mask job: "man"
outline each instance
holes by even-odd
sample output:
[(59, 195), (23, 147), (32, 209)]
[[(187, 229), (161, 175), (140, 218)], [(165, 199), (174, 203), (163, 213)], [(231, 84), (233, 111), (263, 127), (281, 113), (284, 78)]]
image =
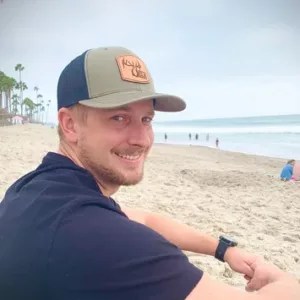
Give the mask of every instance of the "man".
[[(58, 83), (58, 113), (60, 142), (58, 153), (48, 153), (38, 168), (17, 181), (8, 189), (0, 208), (0, 294), (3, 299), (70, 299), (74, 300), (115, 299), (207, 299), (274, 299), (299, 299), (300, 289), (294, 278), (257, 258), (238, 249), (235, 242), (222, 236), (218, 241), (196, 230), (161, 216), (119, 206), (111, 197), (121, 185), (134, 185), (142, 179), (144, 162), (153, 142), (153, 134), (151, 123), (155, 111), (179, 111), (185, 108), (185, 102), (178, 97), (155, 93), (150, 75), (143, 61), (130, 51), (123, 48), (100, 48), (90, 50), (77, 57), (63, 70)], [(248, 281), (247, 287), (249, 291), (259, 290), (256, 294), (247, 293), (215, 281), (190, 263), (180, 249), (213, 255), (220, 260), (228, 262), (232, 269), (243, 274)]]

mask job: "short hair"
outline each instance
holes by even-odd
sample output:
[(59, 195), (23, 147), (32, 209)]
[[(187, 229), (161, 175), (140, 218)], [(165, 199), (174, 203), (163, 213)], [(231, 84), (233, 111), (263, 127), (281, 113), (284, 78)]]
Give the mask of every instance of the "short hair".
[(295, 159), (290, 159), (292, 160), (288, 160), (287, 163), (288, 164), (292, 164), (296, 162)]

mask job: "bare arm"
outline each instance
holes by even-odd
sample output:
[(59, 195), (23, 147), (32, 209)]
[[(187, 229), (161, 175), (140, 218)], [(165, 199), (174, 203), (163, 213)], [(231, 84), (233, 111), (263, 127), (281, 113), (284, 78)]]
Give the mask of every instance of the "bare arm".
[[(265, 262), (255, 256), (243, 255), (235, 247), (226, 252), (225, 257), (226, 261), (232, 261), (239, 266), (237, 271), (241, 272), (245, 274), (249, 274), (250, 280), (247, 285), (247, 289), (251, 291), (258, 290), (258, 292), (253, 293), (249, 293), (211, 279), (207, 274), (203, 275), (202, 279), (186, 299), (189, 300), (198, 300), (202, 299), (211, 300), (280, 300), (300, 300), (300, 286), (293, 277), (283, 272), (276, 267)], [(215, 239), (197, 230), (166, 217), (153, 213), (149, 213), (134, 209), (124, 208), (123, 211), (132, 220), (143, 224), (158, 232), (168, 240), (182, 249), (205, 254), (214, 255), (218, 241)]]
[[(269, 283), (256, 292), (250, 293), (243, 291), (212, 279), (206, 274), (204, 274), (201, 280), (185, 300), (198, 300), (202, 299), (211, 300), (281, 300), (300, 300), (300, 284), (290, 275), (281, 271), (277, 268), (275, 266), (263, 264), (264, 265), (259, 265), (252, 280), (259, 280), (259, 277), (268, 277), (270, 281)], [(268, 273), (267, 275), (263, 273)]]
[[(180, 249), (203, 254), (214, 256), (218, 244), (218, 240), (198, 230), (167, 217), (158, 214), (145, 212), (141, 210), (126, 208), (122, 208), (125, 214), (132, 220), (145, 225), (156, 231), (166, 238), (167, 240), (176, 245)], [(256, 256), (243, 251), (235, 247), (233, 248), (228, 248), (225, 254), (224, 259), (234, 271), (244, 274), (251, 278), (253, 275), (253, 271), (249, 266), (256, 258)]]
[(214, 255), (218, 244), (218, 240), (214, 238), (191, 227), (164, 216), (158, 214), (145, 212), (141, 210), (126, 208), (121, 208), (127, 216), (132, 220), (138, 222), (147, 226), (156, 231), (166, 238), (169, 241), (174, 244), (179, 248), (183, 250), (215, 256)]

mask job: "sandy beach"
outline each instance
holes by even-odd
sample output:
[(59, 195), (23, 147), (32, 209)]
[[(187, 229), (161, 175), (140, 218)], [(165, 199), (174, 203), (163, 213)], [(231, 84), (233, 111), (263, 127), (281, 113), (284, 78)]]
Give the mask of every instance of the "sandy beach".
[[(145, 175), (143, 181), (135, 187), (122, 187), (114, 197), (120, 204), (132, 207), (138, 207), (169, 215), (185, 223), (217, 237), (221, 234), (225, 234), (235, 238), (239, 242), (239, 246), (249, 251), (263, 256), (283, 269), (291, 272), (300, 278), (300, 183), (281, 182), (278, 178), (279, 173), (286, 160), (235, 153), (210, 148), (191, 146), (179, 146), (156, 144), (153, 148), (145, 167)], [(21, 125), (17, 126), (0, 127), (0, 199), (2, 199), (7, 188), (19, 177), (35, 168), (46, 153), (57, 149), (58, 139), (55, 129), (39, 125)], [(238, 287), (244, 286), (245, 281), (241, 275), (232, 272), (227, 265), (219, 262), (213, 258), (191, 253), (187, 253), (191, 261), (214, 277)]]

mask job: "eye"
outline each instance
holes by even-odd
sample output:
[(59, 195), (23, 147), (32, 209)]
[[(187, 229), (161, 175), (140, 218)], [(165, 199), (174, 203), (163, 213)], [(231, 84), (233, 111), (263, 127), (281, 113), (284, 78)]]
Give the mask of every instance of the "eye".
[(147, 125), (151, 125), (153, 119), (152, 115), (151, 117), (144, 117), (142, 118), (142, 122)]
[(126, 118), (125, 117), (120, 115), (115, 115), (117, 116), (113, 116), (112, 119), (118, 122), (122, 122), (125, 121)]

